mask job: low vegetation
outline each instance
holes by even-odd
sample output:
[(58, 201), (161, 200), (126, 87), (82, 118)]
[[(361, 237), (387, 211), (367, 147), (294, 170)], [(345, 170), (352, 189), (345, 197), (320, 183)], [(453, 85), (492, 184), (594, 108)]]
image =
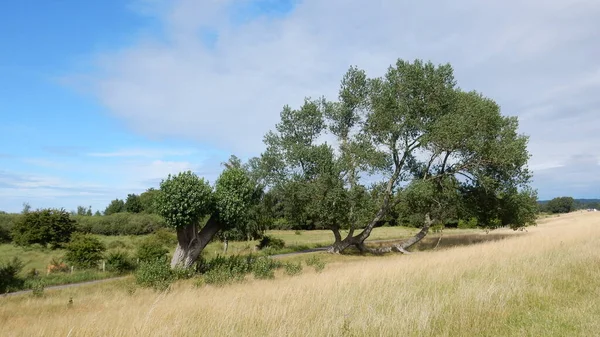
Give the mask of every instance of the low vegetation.
[(308, 268), (292, 278), (282, 273), (266, 280), (249, 277), (246, 282), (217, 287), (194, 278), (173, 283), (168, 292), (157, 292), (152, 289), (132, 289), (130, 280), (58, 291), (45, 290), (43, 298), (31, 299), (26, 296), (0, 299), (0, 335), (23, 336), (109, 335), (114, 336), (215, 335), (306, 336), (391, 336), (396, 335), (419, 336), (587, 336), (600, 328), (598, 300), (600, 292), (600, 219), (597, 214), (587, 213), (545, 219), (527, 233), (509, 239), (404, 256), (395, 255), (380, 257), (315, 254), (330, 262), (319, 274)]

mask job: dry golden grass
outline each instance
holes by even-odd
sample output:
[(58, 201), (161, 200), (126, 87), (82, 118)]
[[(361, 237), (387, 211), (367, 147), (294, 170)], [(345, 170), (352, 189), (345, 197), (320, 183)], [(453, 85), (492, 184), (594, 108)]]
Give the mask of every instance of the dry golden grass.
[[(544, 220), (525, 234), (498, 241), (427, 252), (419, 252), (408, 256), (394, 255), (386, 257), (337, 257), (319, 275), (306, 268), (302, 275), (295, 277), (278, 276), (275, 280), (261, 281), (255, 280), (222, 288), (209, 287), (195, 288), (188, 282), (178, 283), (170, 293), (161, 294), (148, 290), (138, 290), (130, 295), (124, 282), (58, 291), (47, 291), (46, 297), (41, 299), (24, 296), (0, 299), (0, 336), (386, 336), (598, 336), (600, 328), (600, 213), (578, 213)], [(72, 295), (74, 304), (68, 308), (67, 303)]]

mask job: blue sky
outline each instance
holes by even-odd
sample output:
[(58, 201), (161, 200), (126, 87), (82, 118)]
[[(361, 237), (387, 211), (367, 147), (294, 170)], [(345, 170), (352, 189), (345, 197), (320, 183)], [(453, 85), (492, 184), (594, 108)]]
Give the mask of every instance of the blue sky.
[(600, 78), (600, 2), (590, 0), (516, 1), (493, 0), (486, 3), (466, 0), (451, 3), (342, 0), (321, 1), (229, 0), (212, 1), (168, 0), (40, 1), (5, 1), (0, 4), (0, 175), (0, 210), (20, 211), (23, 201), (35, 207), (63, 207), (74, 210), (78, 204), (103, 210), (110, 200), (155, 187), (167, 174), (192, 169), (213, 182), (230, 153), (246, 158), (261, 153), (263, 134), (273, 127), (283, 104), (299, 105), (306, 96), (335, 98), (339, 80), (349, 65), (356, 64), (375, 77), (397, 59), (425, 58), (437, 63), (452, 62), (459, 85), (466, 89), (477, 89), (499, 102), (505, 114), (520, 116), (521, 131), (529, 135), (535, 181), (541, 199), (567, 194), (577, 197), (600, 197), (600, 125), (598, 121)]

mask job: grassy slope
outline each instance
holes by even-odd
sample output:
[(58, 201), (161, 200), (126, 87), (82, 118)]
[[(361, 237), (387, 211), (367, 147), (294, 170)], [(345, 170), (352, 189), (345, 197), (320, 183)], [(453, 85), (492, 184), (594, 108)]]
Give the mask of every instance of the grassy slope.
[[(170, 293), (160, 294), (147, 290), (131, 291), (128, 281), (57, 291), (48, 291), (46, 298), (36, 299), (25, 296), (0, 299), (0, 335), (22, 336), (97, 335), (124, 336), (212, 336), (235, 335), (272, 336), (587, 336), (600, 329), (600, 308), (597, 304), (600, 297), (600, 213), (566, 215), (542, 220), (537, 228), (511, 239), (414, 254), (409, 256), (395, 255), (385, 257), (327, 256), (332, 262), (318, 275), (306, 267), (303, 274), (293, 278), (281, 276), (269, 281), (252, 280), (247, 283), (220, 288), (207, 286), (197, 289), (186, 282), (178, 283)], [(70, 297), (75, 301), (72, 309), (66, 305)]]
[[(11, 259), (16, 256), (22, 259), (25, 264), (23, 274), (34, 268), (43, 273), (45, 273), (48, 264), (52, 258), (61, 258), (64, 254), (64, 250), (57, 250), (45, 249), (38, 247), (20, 247), (9, 244), (0, 244), (0, 260)], [(290, 248), (285, 251), (294, 251), (305, 248), (309, 248), (328, 245), (332, 243), (333, 237), (331, 231), (321, 230), (317, 231), (301, 231), (299, 236), (293, 231), (269, 231), (267, 234), (283, 239)], [(146, 237), (144, 236), (103, 236), (97, 235), (98, 238), (109, 247), (109, 252), (112, 243), (119, 240), (123, 246), (115, 249), (126, 250), (133, 256), (135, 252), (136, 245)], [(408, 236), (416, 231), (415, 229), (399, 227), (388, 227), (386, 228), (376, 228), (372, 234), (370, 240), (375, 240), (385, 238), (400, 238)], [(235, 254), (243, 254), (253, 252), (253, 248), (258, 244), (258, 240), (248, 242), (229, 242), (228, 255)], [(223, 244), (217, 241), (209, 244), (205, 250), (204, 254), (207, 259), (223, 253)], [(175, 249), (176, 241), (173, 241), (171, 252)]]

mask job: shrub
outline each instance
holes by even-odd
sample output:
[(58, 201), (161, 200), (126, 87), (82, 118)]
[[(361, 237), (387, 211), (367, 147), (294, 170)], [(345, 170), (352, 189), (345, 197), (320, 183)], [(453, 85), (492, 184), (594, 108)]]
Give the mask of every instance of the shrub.
[(23, 267), (23, 263), (18, 257), (14, 257), (12, 260), (5, 262), (0, 262), (0, 292), (2, 293), (19, 290), (23, 287), (24, 280), (18, 277), (18, 275), (21, 271)]
[(159, 291), (163, 291), (169, 288), (170, 284), (175, 280), (175, 275), (166, 261), (156, 260), (141, 262), (135, 274), (136, 283), (141, 286), (152, 288)]
[(106, 260), (106, 270), (119, 273), (125, 273), (131, 271), (135, 269), (135, 265), (131, 259), (128, 253), (124, 251), (114, 251), (107, 254)]
[(44, 293), (45, 285), (44, 281), (40, 279), (37, 279), (31, 283), (32, 295), (34, 297), (43, 297)]
[(288, 230), (292, 229), (293, 226), (284, 218), (276, 218), (272, 223), (270, 227), (270, 229), (281, 230)]
[(458, 228), (463, 229), (469, 229), (476, 228), (478, 223), (477, 218), (473, 217), (471, 217), (468, 221), (462, 220), (462, 219), (458, 221)]
[(237, 275), (231, 273), (231, 271), (224, 269), (215, 269), (209, 271), (205, 273), (203, 279), (205, 283), (217, 286), (221, 286), (232, 283), (235, 281), (239, 282), (244, 280), (245, 274)]
[(307, 266), (313, 266), (313, 267), (317, 273), (323, 270), (325, 266), (325, 262), (318, 256), (316, 255), (312, 255), (314, 256), (309, 257), (306, 261)]
[(292, 276), (297, 275), (301, 273), (303, 269), (301, 262), (296, 263), (290, 262), (284, 264), (284, 269), (286, 274)]
[(235, 255), (227, 257), (223, 257), (219, 255), (207, 262), (204, 262), (200, 267), (200, 272), (205, 273), (214, 270), (224, 270), (228, 271), (232, 275), (243, 275), (251, 272), (253, 263), (256, 258), (252, 255), (248, 255), (244, 256), (240, 255)]
[(261, 250), (268, 247), (274, 249), (281, 249), (285, 247), (285, 243), (282, 239), (276, 238), (271, 237), (265, 234), (257, 246)]
[(258, 257), (255, 261), (252, 267), (254, 277), (258, 279), (270, 279), (274, 278), (274, 271), (279, 265), (278, 263), (270, 258), (266, 257)]
[(89, 235), (75, 234), (71, 242), (66, 247), (67, 253), (66, 251), (65, 259), (77, 267), (82, 268), (92, 268), (97, 266), (98, 261), (100, 261), (106, 248), (103, 243), (96, 238)]
[(143, 235), (150, 234), (161, 228), (165, 228), (166, 224), (164, 219), (158, 215), (152, 214), (115, 213), (115, 214), (100, 216), (76, 216), (73, 218), (77, 220), (77, 232), (111, 236), (122, 235)]
[(70, 218), (70, 213), (62, 209), (44, 209), (22, 214), (14, 224), (11, 232), (14, 243), (22, 246), (26, 246), (34, 244), (39, 244), (43, 246), (49, 245), (53, 248), (57, 248), (70, 240), (71, 235), (75, 230), (75, 221)]
[(162, 243), (155, 238), (157, 237), (147, 237), (138, 245), (136, 254), (140, 261), (141, 262), (154, 261), (158, 260), (162, 262), (166, 261), (166, 258), (168, 253), (168, 249), (164, 247)]

